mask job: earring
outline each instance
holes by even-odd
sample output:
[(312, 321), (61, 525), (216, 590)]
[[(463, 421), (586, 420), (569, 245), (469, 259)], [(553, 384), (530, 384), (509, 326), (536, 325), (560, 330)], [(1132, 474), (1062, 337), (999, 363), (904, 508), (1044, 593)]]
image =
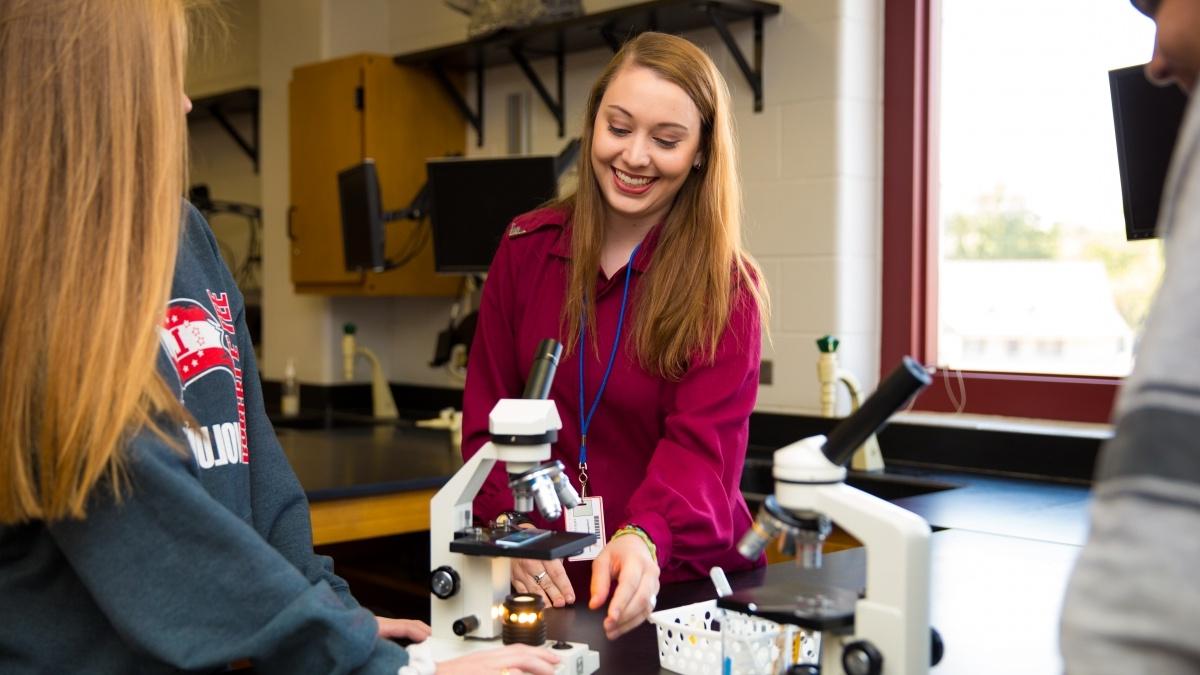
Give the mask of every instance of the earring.
[(693, 170), (694, 170), (698, 171), (701, 167), (701, 161), (698, 159), (693, 165)]

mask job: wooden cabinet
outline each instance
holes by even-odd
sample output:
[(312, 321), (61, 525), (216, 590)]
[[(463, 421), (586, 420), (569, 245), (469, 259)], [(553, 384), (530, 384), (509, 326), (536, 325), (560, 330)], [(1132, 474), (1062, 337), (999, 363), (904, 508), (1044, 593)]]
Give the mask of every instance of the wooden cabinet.
[(330, 295), (449, 296), (459, 291), (460, 277), (435, 274), (429, 223), (406, 220), (387, 223), (387, 258), (396, 260), (414, 241), (423, 240), (419, 252), (405, 265), (383, 273), (345, 271), (337, 183), (338, 172), (371, 157), (376, 162), (384, 210), (405, 209), (425, 182), (425, 159), (465, 152), (466, 126), (434, 78), (422, 69), (396, 65), (389, 56), (363, 54), (295, 68), (290, 86), (290, 207), (288, 223), (292, 282), (298, 292)]

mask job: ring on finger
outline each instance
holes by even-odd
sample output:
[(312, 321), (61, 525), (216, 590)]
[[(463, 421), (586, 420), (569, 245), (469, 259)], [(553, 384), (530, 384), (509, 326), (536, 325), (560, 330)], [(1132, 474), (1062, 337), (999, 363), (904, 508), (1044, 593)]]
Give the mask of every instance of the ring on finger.
[(532, 577), (535, 584), (540, 586), (543, 579), (547, 576), (547, 572), (544, 570), (540, 572)]

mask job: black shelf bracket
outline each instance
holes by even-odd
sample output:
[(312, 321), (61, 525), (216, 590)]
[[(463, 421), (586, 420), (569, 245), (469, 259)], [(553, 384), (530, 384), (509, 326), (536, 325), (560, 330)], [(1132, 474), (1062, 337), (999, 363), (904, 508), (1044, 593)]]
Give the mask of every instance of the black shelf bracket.
[(439, 83), (466, 120), (477, 133), (477, 147), (482, 147), (484, 143), (484, 61), (481, 53), (475, 68), (475, 88), (476, 110), (473, 111), (455, 84), (451, 81), (441, 64), (436, 62), (429, 65)]
[(565, 51), (561, 33), (556, 42), (556, 47), (554, 51), (556, 71), (556, 87), (557, 99), (551, 96), (543, 82), (526, 57), (521, 46), (517, 44), (510, 45), (509, 49), (515, 63), (517, 64), (557, 122), (558, 126), (558, 137), (565, 137), (564, 105), (565, 71)]
[(599, 32), (602, 38), (609, 47), (614, 53), (618, 52), (624, 43), (615, 35), (612, 23), (605, 23), (599, 28)]
[(754, 45), (753, 53), (754, 63), (753, 68), (748, 62), (740, 47), (734, 38), (724, 18), (717, 7), (710, 4), (705, 6), (706, 12), (713, 27), (718, 33), (746, 79), (754, 94), (754, 112), (761, 112), (763, 107), (763, 79), (762, 75), (763, 47), (763, 12), (756, 12), (753, 15)]
[(206, 111), (232, 139), (253, 163), (255, 173), (259, 172), (259, 157), (258, 153), (259, 143), (259, 114), (257, 106), (250, 111), (252, 126), (252, 134), (251, 139), (246, 139), (230, 121), (218, 103), (205, 106)]
[[(726, 45), (753, 91), (755, 113), (763, 110), (763, 26), (765, 17), (780, 14), (779, 4), (763, 0), (642, 0), (628, 5), (588, 15), (582, 15), (549, 23), (511, 29), (473, 37), (464, 42), (395, 56), (396, 64), (431, 68), (466, 120), (477, 132), (479, 146), (483, 144), (483, 96), (484, 68), (516, 63), (558, 123), (559, 137), (565, 137), (564, 63), (566, 54), (607, 47), (615, 52), (630, 38), (646, 30), (679, 34), (698, 29), (714, 28)], [(476, 73), (475, 112), (446, 75), (448, 71)], [(734, 39), (728, 23), (753, 20), (754, 48), (749, 60)], [(529, 60), (548, 56), (555, 57), (556, 87), (552, 90), (533, 68)]]

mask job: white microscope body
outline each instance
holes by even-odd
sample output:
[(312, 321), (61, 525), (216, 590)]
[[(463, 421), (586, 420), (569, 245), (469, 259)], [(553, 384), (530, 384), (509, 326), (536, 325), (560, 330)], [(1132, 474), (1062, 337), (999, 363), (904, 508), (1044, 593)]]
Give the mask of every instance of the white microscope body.
[(844, 483), (845, 469), (831, 462), (822, 451), (826, 437), (817, 436), (804, 439), (776, 451), (774, 456), (775, 496), (780, 506), (795, 514), (813, 513), (823, 514), (861, 542), (867, 551), (867, 571), (865, 595), (856, 602), (853, 635), (838, 635), (827, 632), (822, 635), (822, 674), (837, 675), (844, 674), (842, 652), (847, 645), (862, 640), (870, 642), (883, 657), (881, 675), (925, 675), (930, 669), (930, 526), (920, 516)]
[(862, 596), (846, 589), (818, 586), (763, 588), (747, 593), (735, 593), (717, 600), (720, 607), (754, 614), (822, 633), (819, 672), (823, 675), (926, 675), (940, 650), (940, 640), (930, 626), (930, 526), (915, 514), (846, 484), (844, 467), (864, 439), (875, 434), (899, 408), (931, 381), (929, 373), (916, 361), (907, 356), (864, 403), (826, 436), (809, 437), (775, 451), (773, 460), (774, 494), (767, 497), (752, 527), (739, 542), (738, 549), (746, 558), (755, 559), (777, 535), (796, 545), (797, 560), (806, 567), (820, 567), (822, 545), (834, 522), (860, 541), (866, 552), (866, 585)]
[[(433, 599), (431, 609), (433, 637), (454, 639), (453, 622), (474, 615), (479, 621), (479, 627), (470, 634), (481, 639), (499, 638), (501, 625), (498, 608), (510, 592), (511, 576), (509, 560), (505, 558), (468, 555), (450, 551), (451, 542), (473, 527), (473, 501), (497, 461), (505, 462), (507, 470), (512, 473), (529, 469), (550, 458), (550, 442), (533, 445), (498, 445), (489, 441), (435, 494), (431, 502), (431, 565), (434, 570), (447, 566), (455, 570), (460, 579), (461, 590), (445, 600)], [(489, 429), (492, 433), (528, 437), (542, 436), (550, 429), (557, 431), (562, 426), (553, 400), (502, 399), (489, 414)]]
[[(551, 445), (561, 424), (554, 401), (542, 399), (505, 399), (498, 402), (489, 415), (489, 429), (494, 440), (486, 444), (459, 470), (433, 498), (431, 504), (431, 565), (433, 569), (431, 607), (432, 636), (430, 642), (435, 660), (440, 661), (474, 651), (501, 646), (503, 603), (510, 592), (511, 576), (510, 563), (497, 547), (490, 552), (469, 554), (452, 550), (464, 541), (471, 542), (470, 532), (474, 532), (472, 502), (497, 462), (504, 462), (510, 476), (536, 469), (551, 456)], [(580, 643), (555, 642), (552, 647), (561, 660), (556, 673), (586, 675), (599, 670), (599, 654)], [(592, 542), (588, 540), (565, 555), (574, 554)]]

